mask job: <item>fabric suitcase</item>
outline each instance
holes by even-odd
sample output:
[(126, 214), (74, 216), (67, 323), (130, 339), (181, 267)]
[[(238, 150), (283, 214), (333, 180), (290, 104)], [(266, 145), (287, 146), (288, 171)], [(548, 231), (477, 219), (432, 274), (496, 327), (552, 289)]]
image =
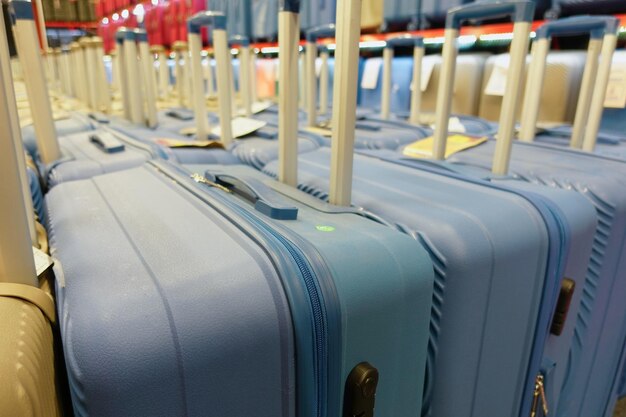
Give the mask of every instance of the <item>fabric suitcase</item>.
[(384, 28), (388, 30), (391, 29), (405, 28), (409, 30), (415, 30), (419, 29), (421, 14), (421, 4), (423, 0), (386, 0), (384, 3)]

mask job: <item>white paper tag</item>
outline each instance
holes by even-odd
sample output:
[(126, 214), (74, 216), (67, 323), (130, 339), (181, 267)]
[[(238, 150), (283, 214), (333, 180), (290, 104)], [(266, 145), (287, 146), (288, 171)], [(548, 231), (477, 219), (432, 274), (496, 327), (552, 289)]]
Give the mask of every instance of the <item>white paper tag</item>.
[(41, 277), (54, 263), (51, 257), (44, 252), (37, 248), (33, 246), (32, 249), (36, 268), (37, 276)]
[(508, 68), (504, 66), (496, 64), (494, 67), (490, 77), (484, 91), (485, 95), (498, 96), (504, 96), (506, 87)]
[(361, 82), (361, 88), (366, 89), (375, 89), (377, 85), (378, 81), (379, 75), (381, 71), (383, 60), (375, 58), (367, 60), (364, 67), (363, 76)]
[[(461, 133), (466, 133), (465, 127), (462, 123), (460, 119), (457, 117), (449, 117), (448, 128), (449, 133), (450, 132)], [(431, 129), (435, 129), (434, 119), (434, 115), (432, 115), (433, 117), (428, 119)], [(424, 118), (420, 118), (420, 122), (424, 123)]]
[(434, 68), (435, 64), (435, 60), (423, 60), (422, 63), (420, 85), (421, 83), (421, 91), (423, 92), (427, 90)]
[[(250, 134), (263, 127), (267, 125), (267, 122), (259, 120), (242, 117), (236, 117), (231, 122), (233, 138), (238, 138)], [(216, 136), (221, 137), (221, 130), (220, 126), (217, 126), (211, 129), (211, 133)]]
[(614, 62), (612, 66), (604, 103), (604, 107), (613, 108), (626, 108), (626, 62)]
[(321, 58), (316, 58), (315, 65), (315, 71), (316, 77), (318, 77), (319, 78), (321, 73), (322, 65), (323, 62)]

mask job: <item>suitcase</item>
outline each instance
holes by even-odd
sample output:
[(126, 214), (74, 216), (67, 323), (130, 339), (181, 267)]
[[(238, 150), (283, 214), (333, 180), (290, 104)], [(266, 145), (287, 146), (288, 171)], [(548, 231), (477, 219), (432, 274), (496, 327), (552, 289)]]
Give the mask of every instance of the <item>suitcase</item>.
[(381, 27), (384, 21), (383, 18), (383, 0), (363, 0), (361, 7), (361, 29), (373, 31)]
[(386, 31), (401, 30), (405, 29), (410, 30), (416, 30), (420, 29), (421, 11), (421, 5), (423, 0), (388, 0), (384, 2), (384, 22), (383, 29)]
[(44, 16), (45, 21), (56, 21), (55, 14), (54, 0), (44, 0), (43, 2), (42, 0), (42, 5)]
[(618, 0), (554, 0), (554, 5), (559, 16), (570, 16), (584, 14), (599, 14), (603, 15), (610, 14), (618, 14), (624, 12), (624, 5), (622, 1)]
[[(533, 319), (525, 318), (524, 323), (537, 320), (534, 342), (527, 347), (527, 356), (518, 375), (519, 384), (503, 382), (502, 363), (494, 371), (499, 375), (495, 378), (486, 377), (489, 360), (480, 361), (480, 367), (470, 370), (454, 360), (453, 348), (463, 346), (463, 355), (468, 353), (468, 340), (475, 341), (476, 331), (456, 343), (452, 337), (464, 337), (456, 333), (458, 329), (472, 327), (469, 323), (456, 323), (453, 336), (440, 340), (446, 327), (440, 316), (450, 318), (455, 314), (453, 305), (457, 289), (461, 306), (467, 304), (467, 294), (478, 295), (477, 284), (464, 291), (452, 285), (462, 285), (452, 277), (456, 262), (468, 266), (465, 262), (450, 256), (463, 252), (446, 245), (463, 242), (463, 236), (445, 237), (439, 235), (445, 227), (436, 225), (431, 216), (442, 216), (452, 231), (460, 233), (466, 228), (451, 218), (453, 214), (441, 211), (462, 208), (476, 213), (469, 216), (475, 221), (494, 220), (498, 215), (485, 212), (486, 207), (498, 207), (498, 213), (509, 212), (502, 201), (488, 203), (484, 208), (478, 208), (488, 197), (482, 193), (489, 189), (510, 193), (534, 203), (535, 209), (542, 213), (547, 232), (552, 234), (553, 243), (567, 236), (567, 232), (559, 238), (560, 223), (569, 225), (571, 236), (568, 261), (565, 267), (568, 277), (576, 277), (579, 286), (571, 305), (576, 309), (582, 293), (585, 271), (595, 230), (596, 219), (591, 204), (573, 193), (553, 191), (540, 187), (528, 187), (520, 181), (495, 180), (490, 183), (472, 179), (472, 175), (442, 174), (442, 166), (434, 165), (435, 169), (420, 164), (420, 170), (413, 170), (396, 159), (393, 163), (358, 154), (355, 158), (354, 204), (374, 213), (428, 245), (436, 265), (436, 280), (440, 291), (434, 301), (433, 328), (443, 333), (431, 335), (432, 352), (423, 415), (443, 416), (480, 415), (529, 415), (532, 407), (540, 406), (539, 387), (543, 388), (549, 401), (558, 401), (558, 393), (553, 392), (566, 380), (569, 364), (568, 356), (575, 329), (575, 310), (566, 322), (568, 330), (559, 336), (548, 336), (549, 328), (563, 274), (559, 272), (554, 275), (547, 274), (541, 278), (546, 286), (541, 299), (533, 302), (538, 308)], [(323, 200), (328, 196), (326, 180), (328, 173), (325, 167), (330, 157), (327, 148), (300, 155), (299, 187)], [(507, 322), (507, 327), (487, 343), (509, 343), (510, 330), (518, 327)], [(479, 303), (493, 313), (497, 301), (486, 298)], [(271, 162), (263, 170), (270, 175), (277, 175), (277, 163)], [(481, 186), (471, 191), (474, 197), (460, 197), (470, 185)], [(473, 320), (467, 311), (458, 315), (457, 320)], [(464, 357), (462, 362), (475, 364), (480, 360)], [(512, 352), (507, 348), (499, 346), (493, 352)], [(519, 54), (526, 47), (518, 42), (515, 47)], [(510, 230), (502, 240), (511, 244)], [(551, 262), (565, 262), (558, 254)], [(493, 329), (481, 327), (483, 336)], [(427, 213), (424, 205), (436, 204)], [(472, 392), (467, 392), (467, 385), (476, 387)], [(507, 393), (503, 386), (516, 388)], [(475, 370), (484, 374), (481, 378), (474, 374)], [(489, 381), (498, 386), (486, 388)], [(508, 367), (505, 376), (513, 377)], [(453, 202), (453, 195), (462, 200)], [(486, 224), (481, 230), (491, 230)], [(601, 229), (595, 236), (601, 239)], [(530, 302), (524, 302), (524, 308), (528, 308)], [(533, 380), (540, 374), (543, 380)], [(522, 335), (524, 341), (533, 339)], [(469, 285), (467, 275), (463, 282)], [(501, 361), (494, 355), (491, 360)], [(481, 326), (486, 322), (478, 318)], [(456, 171), (451, 165), (447, 170)], [(569, 250), (566, 243), (562, 250)]]
[(148, 31), (148, 39), (151, 45), (166, 45), (166, 34), (167, 30), (165, 24), (166, 8), (165, 4), (159, 4), (146, 10), (145, 19), (144, 21), (146, 30)]
[(336, 21), (336, 0), (303, 0), (301, 4), (300, 22), (301, 30), (306, 31), (312, 28), (333, 23)]
[[(61, 185), (50, 192), (47, 198), (54, 235), (52, 252), (58, 261), (58, 289), (62, 333), (75, 410), (89, 410), (88, 416), (142, 414), (149, 415), (204, 415), (209, 408), (214, 416), (246, 415), (295, 416), (373, 414), (375, 404), (377, 416), (418, 413), (425, 362), (433, 267), (420, 245), (399, 233), (363, 217), (350, 208), (323, 205), (282, 184), (256, 179), (244, 171), (192, 177), (169, 164), (152, 162), (140, 168)], [(96, 257), (83, 257), (96, 234), (108, 249)], [(143, 231), (146, 219), (160, 239), (148, 239)], [(87, 211), (99, 212), (99, 222), (84, 221)], [(217, 187), (207, 186), (214, 180), (222, 184)], [(108, 367), (100, 366), (106, 356)], [(110, 401), (113, 391), (117, 401)]]
[(93, 5), (90, 0), (77, 0), (76, 3), (78, 20), (82, 22), (89, 22), (94, 20), (94, 16), (95, 14), (92, 9), (93, 9)]
[[(624, 183), (621, 175), (616, 175), (624, 170), (623, 163), (593, 155), (546, 145), (517, 142), (513, 144), (513, 158), (511, 162), (511, 172), (513, 176), (531, 183), (546, 185), (553, 188), (576, 191), (588, 199), (597, 211), (598, 225), (583, 290), (581, 309), (576, 320), (574, 341), (569, 352), (570, 359), (564, 384), (551, 389), (557, 397), (558, 403), (552, 406), (558, 416), (610, 416), (614, 402), (614, 388), (626, 333), (626, 322), (622, 300), (626, 293), (626, 278), (623, 265), (624, 259), (623, 235), (626, 222), (626, 200), (623, 196)], [(490, 166), (496, 143), (502, 143), (500, 136), (498, 141), (491, 140), (482, 145), (453, 155), (447, 160), (462, 170), (486, 168)], [(513, 119), (510, 112), (507, 122), (512, 131)]]
[(277, 0), (252, 0), (253, 24), (253, 36), (255, 40), (265, 40), (270, 41), (276, 39), (278, 32), (278, 22), (277, 18), (278, 14), (278, 4)]

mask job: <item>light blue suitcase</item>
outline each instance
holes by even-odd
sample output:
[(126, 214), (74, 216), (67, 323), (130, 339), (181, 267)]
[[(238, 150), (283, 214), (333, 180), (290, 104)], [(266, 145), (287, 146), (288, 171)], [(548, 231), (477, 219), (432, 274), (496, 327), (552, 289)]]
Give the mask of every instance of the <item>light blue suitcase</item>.
[[(624, 242), (624, 232), (626, 225), (626, 199), (623, 193), (624, 186), (623, 175), (625, 167), (623, 162), (554, 146), (516, 142), (512, 147), (511, 173), (521, 180), (554, 188), (576, 191), (587, 199), (597, 209), (598, 227), (594, 240), (592, 256), (587, 269), (581, 306), (576, 322), (574, 342), (569, 353), (570, 357), (563, 385), (553, 390), (558, 403), (552, 407), (557, 416), (610, 416), (616, 397), (616, 381), (626, 334), (626, 317), (623, 299), (626, 295), (626, 276), (623, 271), (626, 260)], [(498, 141), (490, 140), (484, 144), (453, 155), (448, 160), (456, 169), (467, 170), (488, 169), (494, 153), (508, 151), (500, 135)], [(422, 162), (405, 162), (405, 164), (421, 166)], [(512, 127), (513, 118), (509, 117), (507, 123)]]
[[(430, 352), (423, 415), (442, 416), (477, 416), (528, 415), (539, 395), (534, 389), (540, 372), (547, 391), (555, 384), (561, 383), (567, 371), (568, 354), (574, 332), (574, 319), (583, 289), (574, 292), (570, 319), (565, 321), (568, 330), (560, 336), (549, 336), (550, 322), (556, 306), (564, 270), (580, 285), (584, 282), (584, 267), (589, 256), (596, 221), (592, 206), (581, 197), (569, 192), (551, 192), (552, 200), (541, 195), (546, 190), (535, 187), (530, 193), (526, 184), (517, 181), (517, 189), (449, 173), (442, 175), (441, 168), (416, 170), (363, 155), (354, 155), (353, 204), (380, 217), (381, 221), (410, 235), (426, 245), (436, 266), (436, 285), (431, 330)], [(302, 190), (322, 199), (329, 197), (327, 180), (332, 159), (330, 148), (299, 154), (298, 184)], [(274, 161), (263, 168), (270, 176), (279, 176), (279, 165)], [(534, 272), (524, 271), (520, 282), (514, 275), (532, 264)], [(523, 265), (514, 262), (524, 259)]]
[(386, 0), (384, 3), (384, 19), (383, 30), (388, 31), (391, 29), (405, 28), (409, 30), (417, 30), (420, 28), (421, 18), (421, 4), (428, 0)]

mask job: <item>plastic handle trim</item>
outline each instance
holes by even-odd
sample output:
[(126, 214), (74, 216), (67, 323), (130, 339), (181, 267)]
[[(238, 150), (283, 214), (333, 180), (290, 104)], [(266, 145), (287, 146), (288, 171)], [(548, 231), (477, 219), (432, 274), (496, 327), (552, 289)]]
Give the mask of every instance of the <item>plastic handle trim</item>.
[(281, 0), (279, 3), (279, 10), (282, 11), (295, 13), (299, 13), (300, 11), (300, 0)]
[(250, 45), (250, 39), (248, 36), (242, 35), (232, 35), (228, 40), (229, 46), (238, 45), (244, 47), (249, 47)]
[(599, 39), (608, 34), (615, 34), (619, 26), (619, 20), (612, 16), (576, 16), (568, 18), (561, 19), (545, 23), (537, 29), (536, 34), (538, 39), (546, 39), (556, 35), (575, 35), (588, 33), (592, 39)]
[(11, 3), (13, 10), (14, 18), (17, 20), (34, 20), (34, 14), (32, 4), (30, 1), (18, 0), (13, 0)]
[(207, 26), (213, 26), (214, 29), (220, 30), (226, 30), (226, 17), (223, 12), (215, 11), (208, 11), (204, 12), (200, 12), (194, 15), (187, 20), (188, 32), (195, 34), (199, 34), (202, 27)]
[(483, 2), (476, 2), (461, 6), (449, 9), (446, 20), (446, 28), (459, 29), (463, 21), (471, 19), (480, 19), (504, 17), (511, 17), (514, 22), (532, 22), (535, 6), (534, 2), (528, 1), (498, 1), (493, 3)]
[(403, 35), (401, 36), (395, 37), (387, 39), (386, 42), (385, 48), (389, 48), (394, 49), (392, 48), (407, 46), (420, 47), (424, 47), (424, 41), (423, 37), (419, 36), (411, 35)]
[(253, 202), (256, 210), (275, 220), (297, 220), (298, 207), (290, 206), (281, 201), (278, 193), (258, 179), (245, 176), (234, 176), (227, 174), (221, 174), (213, 175), (208, 170), (205, 175), (208, 178), (215, 177), (215, 182), (228, 188), (235, 193), (240, 195), (252, 202)]
[(311, 29), (306, 32), (306, 38), (307, 42), (311, 42), (315, 43), (319, 39), (321, 38), (335, 36), (336, 26), (334, 23), (318, 26)]
[(135, 34), (135, 38), (137, 42), (148, 42), (148, 38), (147, 33), (144, 29), (134, 29), (133, 32)]

